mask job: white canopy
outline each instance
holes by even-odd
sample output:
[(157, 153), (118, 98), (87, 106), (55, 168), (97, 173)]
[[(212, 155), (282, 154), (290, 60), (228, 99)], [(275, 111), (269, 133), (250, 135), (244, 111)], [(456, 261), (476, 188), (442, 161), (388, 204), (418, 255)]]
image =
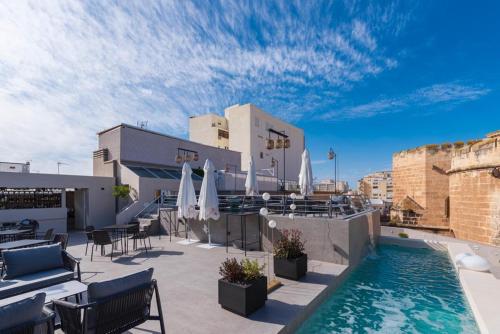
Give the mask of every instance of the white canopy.
[(213, 163), (208, 159), (207, 159), (204, 165), (204, 176), (202, 184), (198, 201), (198, 205), (200, 209), (199, 216), (199, 220), (205, 220), (212, 219), (216, 220), (220, 218), (219, 208), (219, 204), (214, 174), (215, 170)]
[(246, 193), (246, 195), (251, 196), (255, 196), (259, 194), (257, 178), (256, 174), (256, 170), (254, 160), (252, 155), (251, 158), (249, 162), (249, 166), (245, 183)]
[(299, 175), (299, 185), (301, 194), (305, 196), (313, 194), (313, 181), (312, 170), (309, 152), (306, 148), (302, 155), (301, 169)]
[(196, 211), (195, 207), (197, 202), (196, 201), (196, 196), (194, 187), (191, 176), (192, 170), (189, 164), (185, 162), (183, 166), (182, 173), (178, 195), (176, 204), (178, 208), (178, 217), (188, 218), (196, 218)]

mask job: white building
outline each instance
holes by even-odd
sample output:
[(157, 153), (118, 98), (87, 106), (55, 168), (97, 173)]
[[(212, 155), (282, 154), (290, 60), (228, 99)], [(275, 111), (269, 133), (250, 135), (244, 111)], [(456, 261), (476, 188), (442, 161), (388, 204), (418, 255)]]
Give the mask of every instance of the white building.
[(334, 180), (330, 179), (324, 179), (313, 185), (314, 187), (314, 191), (323, 192), (334, 192), (334, 191), (336, 187), (336, 192), (341, 193), (347, 193), (349, 190), (349, 185), (347, 181), (338, 180), (335, 182)]
[(381, 172), (377, 172), (367, 175), (358, 181), (358, 191), (366, 196), (371, 199), (380, 199), (386, 202), (392, 202), (393, 197), (392, 171), (382, 171)]
[(0, 162), (0, 172), (4, 172), (25, 173), (30, 173), (30, 162), (22, 163), (4, 162)]
[[(189, 137), (191, 141), (220, 148), (241, 152), (241, 159), (240, 163), (242, 170), (246, 171), (251, 156), (253, 156), (258, 173), (267, 173), (292, 182), (297, 181), (300, 170), (301, 156), (305, 146), (304, 134), (303, 130), (270, 115), (251, 103), (243, 105), (236, 105), (225, 109), (224, 116), (209, 114), (191, 117), (189, 123)], [(283, 149), (284, 139), (288, 139), (289, 148)], [(271, 138), (274, 148), (267, 149)], [(282, 133), (286, 138), (277, 134)]]

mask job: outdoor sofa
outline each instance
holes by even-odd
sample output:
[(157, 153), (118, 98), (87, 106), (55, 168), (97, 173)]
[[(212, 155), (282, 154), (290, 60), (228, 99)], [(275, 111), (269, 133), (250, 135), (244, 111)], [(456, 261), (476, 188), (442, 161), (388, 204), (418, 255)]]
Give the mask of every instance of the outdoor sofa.
[(44, 293), (39, 293), (32, 297), (28, 298), (9, 304), (0, 306), (0, 333), (5, 334), (30, 334), (34, 333), (41, 334), (50, 334), (54, 333), (54, 325), (55, 313), (44, 306), (46, 294)]
[(76, 279), (80, 281), (81, 277), (79, 261), (62, 249), (60, 244), (52, 244), (52, 245), (9, 250), (4, 250), (2, 253), (3, 260), (2, 275), (0, 282), (0, 299), (6, 298), (31, 291), (47, 287)]

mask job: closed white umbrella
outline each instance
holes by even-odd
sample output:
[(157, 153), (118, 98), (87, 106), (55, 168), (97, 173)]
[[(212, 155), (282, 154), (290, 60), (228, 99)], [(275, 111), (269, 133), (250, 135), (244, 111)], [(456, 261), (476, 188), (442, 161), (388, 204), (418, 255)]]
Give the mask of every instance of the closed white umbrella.
[(254, 161), (253, 156), (252, 156), (249, 163), (249, 166), (246, 178), (245, 185), (246, 191), (246, 195), (251, 196), (256, 196), (259, 194), (257, 178), (255, 165)]
[[(182, 175), (176, 204), (178, 208), (178, 218), (184, 218), (188, 220), (196, 217), (197, 213), (195, 208), (197, 203), (195, 191), (191, 176), (192, 174), (192, 170), (189, 164), (185, 162), (182, 169)], [(189, 244), (198, 241), (192, 241), (189, 236), (189, 228), (187, 223), (186, 227), (188, 230), (188, 240), (180, 242), (183, 243)]]
[(300, 191), (303, 196), (312, 195), (313, 193), (313, 181), (312, 170), (309, 152), (306, 148), (302, 154), (301, 168), (299, 175), (299, 183)]
[(201, 245), (198, 247), (208, 248), (212, 248), (216, 246), (211, 244), (210, 219), (216, 220), (220, 219), (219, 204), (214, 174), (215, 170), (213, 163), (208, 159), (207, 159), (203, 168), (204, 172), (204, 176), (202, 184), (198, 201), (198, 205), (200, 209), (199, 214), (199, 219), (207, 221), (208, 227), (208, 245)]

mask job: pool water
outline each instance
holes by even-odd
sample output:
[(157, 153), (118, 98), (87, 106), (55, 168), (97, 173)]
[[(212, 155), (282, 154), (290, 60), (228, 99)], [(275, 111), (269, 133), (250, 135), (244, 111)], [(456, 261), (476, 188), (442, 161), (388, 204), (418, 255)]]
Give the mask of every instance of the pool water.
[(381, 245), (376, 250), (376, 254), (370, 255), (330, 297), (311, 315), (296, 333), (300, 334), (311, 333), (467, 333), (479, 333), (478, 329), (455, 272), (447, 253), (428, 249), (418, 249), (387, 245)]

